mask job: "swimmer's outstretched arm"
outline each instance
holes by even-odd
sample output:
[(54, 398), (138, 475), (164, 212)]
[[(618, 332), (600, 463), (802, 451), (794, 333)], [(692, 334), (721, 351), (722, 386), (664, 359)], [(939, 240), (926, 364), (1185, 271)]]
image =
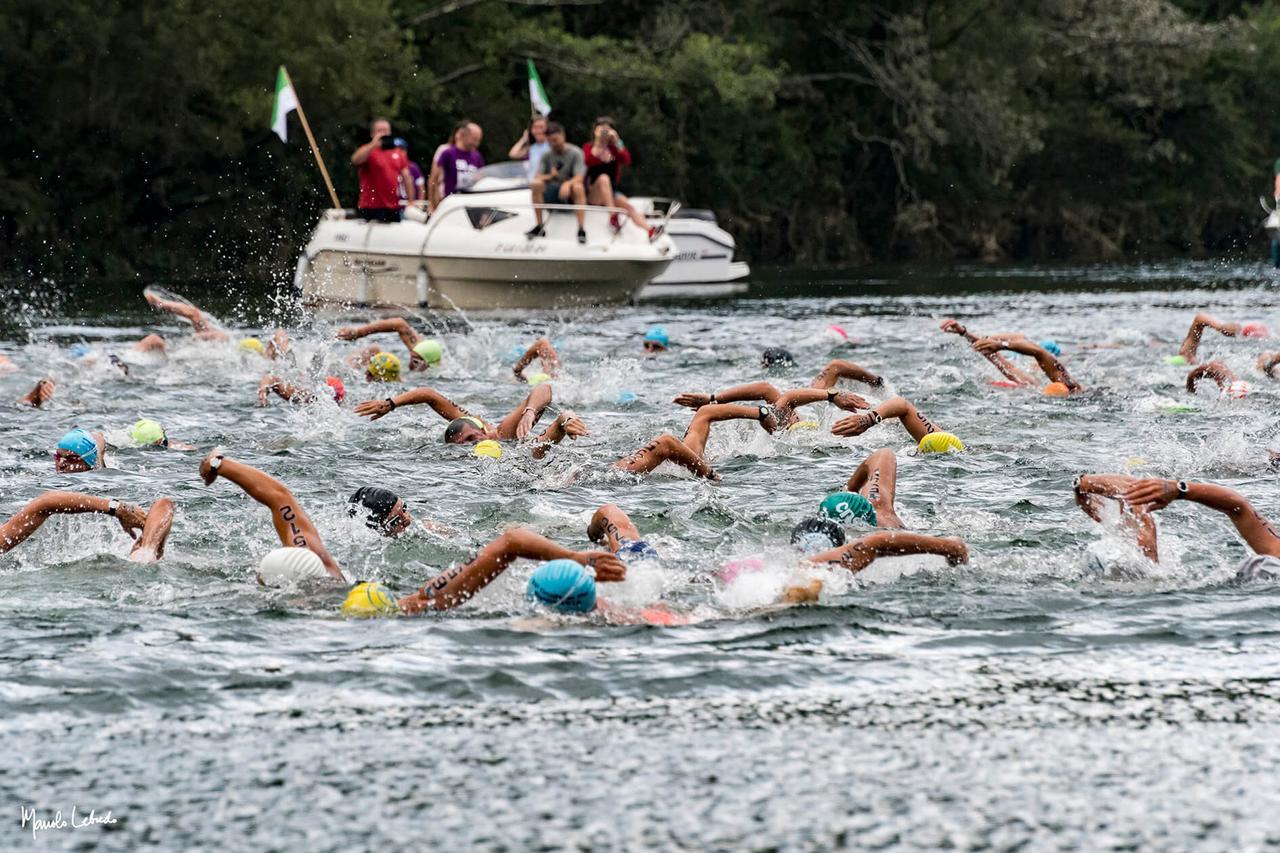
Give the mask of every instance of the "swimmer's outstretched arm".
[(210, 453), (200, 464), (200, 474), (206, 485), (212, 485), (219, 475), (236, 484), (252, 498), (267, 507), (272, 513), (274, 526), (283, 547), (307, 547), (319, 557), (329, 573), (339, 580), (346, 580), (339, 566), (325, 547), (315, 527), (291, 491), (280, 482), (260, 470), (215, 452)]
[(552, 401), (552, 385), (545, 382), (534, 387), (521, 404), (505, 417), (497, 427), (496, 431), (498, 439), (524, 439), (532, 430)]
[(826, 389), (833, 387), (840, 379), (844, 378), (865, 383), (874, 387), (881, 387), (883, 383), (883, 378), (852, 362), (845, 360), (831, 360), (814, 379), (811, 383), (811, 388)]
[(258, 392), (258, 407), (267, 407), (270, 393), (274, 393), (288, 402), (309, 403), (315, 401), (315, 396), (309, 391), (284, 382), (274, 375), (266, 375), (260, 381)]
[(56, 389), (56, 385), (52, 379), (46, 377), (39, 379), (33, 389), (17, 401), (19, 405), (26, 405), (36, 408), (40, 408), (52, 398)]
[[(1034, 386), (1038, 384), (1036, 380), (997, 352), (988, 353), (982, 352), (981, 354), (1003, 375), (1010, 381), (1019, 385)], [(949, 318), (942, 321), (940, 328), (945, 332), (958, 335), (975, 344), (980, 338), (971, 332), (964, 326), (954, 319)]]
[(696, 411), (681, 442), (700, 458), (703, 454), (712, 424), (719, 421), (739, 419), (757, 421), (766, 432), (773, 433), (778, 429), (780, 422), (776, 414), (771, 410), (762, 416), (760, 407), (735, 404), (724, 404), (718, 403), (701, 407)]
[(809, 557), (808, 561), (816, 563), (838, 563), (852, 572), (862, 571), (878, 557), (921, 554), (937, 554), (945, 557), (951, 566), (968, 562), (968, 549), (964, 542), (957, 538), (931, 536), (900, 531), (884, 531), (867, 535), (849, 544)]
[(194, 332), (200, 333), (212, 332), (222, 334), (214, 325), (207, 314), (194, 306), (171, 300), (166, 300), (146, 291), (143, 296), (155, 308), (175, 315), (187, 320), (191, 325)]
[(550, 449), (550, 445), (560, 443), (566, 436), (575, 441), (578, 437), (591, 435), (584, 422), (573, 412), (569, 410), (563, 410), (542, 434), (532, 439), (536, 444), (531, 453), (535, 459), (542, 459)]
[(1197, 360), (1197, 354), (1202, 335), (1205, 328), (1213, 328), (1225, 336), (1233, 337), (1239, 333), (1241, 329), (1240, 324), (1222, 322), (1204, 312), (1198, 312), (1194, 317), (1191, 325), (1179, 351), (1187, 363), (1194, 364)]
[(1124, 503), (1124, 494), (1137, 480), (1131, 476), (1116, 474), (1088, 474), (1078, 477), (1073, 485), (1075, 500), (1080, 509), (1097, 522), (1102, 523), (1101, 508), (1101, 499), (1112, 499), (1120, 504), (1122, 516), (1122, 524), (1136, 535), (1138, 545), (1146, 558), (1158, 563), (1158, 534), (1154, 520), (1145, 506)]
[(621, 548), (622, 540), (637, 541), (641, 540), (641, 536), (637, 528), (627, 514), (615, 504), (609, 503), (598, 508), (593, 515), (587, 527), (587, 534), (590, 541), (606, 546), (609, 550), (615, 553)]
[(355, 408), (356, 414), (368, 417), (372, 420), (378, 420), (397, 408), (404, 406), (423, 404), (428, 405), (444, 419), (450, 421), (460, 417), (467, 417), (472, 415), (435, 390), (427, 387), (414, 389), (382, 400), (370, 400), (359, 403)]
[(651, 472), (664, 462), (669, 461), (687, 469), (696, 476), (715, 481), (721, 479), (703, 457), (671, 434), (664, 433), (639, 450), (619, 461), (614, 466), (630, 473), (643, 474)]
[(276, 329), (271, 340), (266, 344), (265, 351), (266, 356), (271, 360), (275, 360), (289, 355), (291, 351), (291, 346), (287, 331), (283, 329)]
[(422, 335), (412, 328), (403, 317), (395, 317), (376, 321), (358, 327), (343, 327), (338, 329), (336, 335), (341, 340), (356, 340), (374, 334), (385, 332), (395, 332), (409, 352), (410, 370), (426, 370), (428, 365), (412, 350), (422, 339)]
[(1162, 509), (1174, 500), (1180, 499), (1196, 502), (1227, 515), (1250, 548), (1257, 554), (1280, 557), (1280, 535), (1269, 521), (1264, 518), (1243, 495), (1229, 488), (1206, 483), (1185, 483), (1186, 493), (1180, 492), (1178, 483), (1172, 480), (1152, 478), (1137, 481), (1124, 492), (1124, 500), (1134, 507), (1141, 507), (1148, 512)]
[(576, 552), (555, 543), (529, 530), (517, 528), (504, 533), (487, 545), (471, 560), (465, 564), (442, 572), (430, 580), (416, 593), (401, 598), (398, 603), (403, 613), (414, 614), (427, 610), (448, 610), (463, 604), (491, 582), (516, 560), (521, 558), (543, 561), (558, 559), (570, 559), (582, 565), (594, 566), (598, 582), (615, 582), (625, 580), (626, 566), (612, 553), (603, 551)]
[(774, 403), (776, 409), (790, 411), (799, 406), (821, 402), (828, 402), (845, 411), (856, 411), (870, 408), (870, 404), (861, 396), (852, 392), (838, 392), (833, 388), (821, 388), (813, 387), (788, 391), (780, 395)]
[(993, 337), (983, 338), (973, 344), (975, 350), (987, 356), (1002, 350), (1007, 350), (1031, 356), (1036, 359), (1038, 366), (1051, 382), (1059, 382), (1067, 386), (1072, 391), (1083, 390), (1081, 386), (1074, 380), (1058, 358), (1038, 344), (1021, 335), (1011, 337), (999, 338)]
[(832, 428), (831, 432), (836, 435), (851, 437), (859, 435), (884, 420), (897, 418), (914, 440), (918, 443), (924, 436), (940, 430), (937, 426), (923, 417), (911, 403), (902, 397), (895, 397), (882, 403), (869, 412), (850, 416), (837, 421)]
[(31, 501), (0, 527), (0, 553), (4, 553), (20, 544), (37, 531), (50, 516), (58, 514), (77, 514), (90, 513), (113, 514), (131, 538), (136, 538), (136, 531), (144, 530), (147, 520), (146, 510), (138, 505), (126, 502), (117, 502), (113, 513), (110, 498), (63, 491), (49, 491)]
[(1199, 382), (1205, 378), (1212, 379), (1220, 388), (1225, 390), (1230, 383), (1236, 381), (1237, 377), (1225, 364), (1219, 361), (1211, 361), (1198, 366), (1189, 372), (1186, 381), (1186, 388), (1188, 392), (1194, 393)]
[(760, 381), (740, 385), (709, 394), (690, 392), (683, 393), (674, 398), (672, 402), (685, 407), (697, 409), (710, 404), (739, 402), (764, 401), (772, 405), (781, 396), (781, 392), (769, 382)]
[(513, 365), (513, 373), (517, 379), (524, 380), (523, 370), (536, 358), (540, 360), (542, 372), (554, 377), (559, 371), (561, 363), (557, 352), (548, 338), (543, 337), (535, 341)]
[(1275, 367), (1280, 363), (1280, 352), (1267, 352), (1259, 356), (1257, 363), (1257, 369), (1272, 379), (1276, 378), (1274, 371)]

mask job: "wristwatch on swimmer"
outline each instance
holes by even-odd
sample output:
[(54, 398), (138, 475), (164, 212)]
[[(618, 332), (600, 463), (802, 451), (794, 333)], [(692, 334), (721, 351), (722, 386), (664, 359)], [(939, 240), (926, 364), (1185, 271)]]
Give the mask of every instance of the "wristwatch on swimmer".
[(1176, 482), (1176, 487), (1180, 497), (1184, 498), (1188, 495), (1189, 486), (1187, 482), (1182, 480)]
[(827, 399), (828, 403), (833, 403), (838, 393), (837, 389), (833, 388), (829, 388), (827, 391)]
[(762, 421), (769, 417), (771, 411), (768, 407), (764, 406), (759, 406), (758, 409), (759, 420)]
[(107, 511), (108, 516), (115, 517), (121, 501), (113, 498), (109, 500)]

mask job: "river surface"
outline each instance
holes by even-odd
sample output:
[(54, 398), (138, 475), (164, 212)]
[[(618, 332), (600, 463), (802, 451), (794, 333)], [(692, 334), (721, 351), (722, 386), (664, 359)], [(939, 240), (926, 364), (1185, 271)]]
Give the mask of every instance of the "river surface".
[[(1215, 481), (1241, 490), (1268, 517), (1280, 519), (1280, 483), (1265, 450), (1280, 447), (1279, 390), (1252, 367), (1267, 342), (1206, 334), (1203, 354), (1221, 357), (1257, 388), (1242, 401), (1182, 390), (1186, 369), (1167, 366), (1195, 310), (1280, 326), (1280, 291), (1261, 265), (1172, 264), (1137, 267), (965, 269), (761, 278), (747, 295), (713, 301), (666, 300), (608, 311), (419, 319), (444, 343), (445, 362), (424, 381), (480, 414), (502, 416), (526, 393), (510, 374), (511, 351), (548, 332), (566, 360), (554, 396), (585, 419), (593, 434), (537, 463), (513, 447), (496, 463), (441, 444), (443, 422), (423, 406), (371, 423), (352, 414), (351, 401), (382, 395), (340, 362), (357, 347), (332, 336), (353, 315), (310, 318), (253, 288), (172, 285), (245, 334), (290, 326), (298, 364), (343, 372), (349, 404), (254, 406), (264, 359), (230, 345), (194, 342), (178, 321), (149, 311), (136, 284), (64, 292), (48, 281), (8, 291), (0, 348), (20, 369), (0, 377), (0, 399), (13, 401), (44, 374), (60, 383), (52, 405), (38, 412), (7, 404), (0, 422), (0, 510), (6, 517), (46, 488), (81, 490), (145, 503), (167, 494), (179, 505), (167, 558), (151, 568), (127, 562), (128, 538), (104, 516), (57, 517), (0, 562), (1, 849), (592, 849), (1259, 849), (1280, 844), (1280, 585), (1234, 580), (1245, 548), (1224, 516), (1181, 502), (1160, 513), (1162, 564), (1144, 562), (1121, 533), (1090, 521), (1071, 501), (1072, 475), (1097, 470)], [(340, 617), (341, 588), (262, 589), (251, 580), (258, 559), (276, 544), (268, 513), (226, 480), (202, 486), (197, 461), (213, 445), (284, 480), (311, 514), (332, 554), (352, 574), (407, 592), (516, 522), (581, 550), (591, 510), (609, 500), (626, 509), (662, 556), (601, 593), (624, 606), (663, 601), (694, 624), (665, 628), (538, 614), (522, 593), (533, 564), (519, 563), (467, 606), (446, 616), (358, 621)], [(674, 394), (766, 378), (785, 388), (806, 384), (831, 357), (850, 358), (886, 376), (885, 390), (849, 386), (875, 401), (900, 393), (969, 446), (963, 455), (918, 458), (904, 430), (888, 422), (853, 440), (828, 433), (839, 412), (809, 407), (822, 429), (769, 436), (750, 423), (717, 426), (707, 452), (724, 481), (708, 484), (667, 466), (639, 481), (607, 467), (663, 430), (682, 434), (691, 413), (670, 403)], [(899, 454), (898, 510), (911, 530), (965, 538), (972, 562), (955, 568), (934, 557), (883, 559), (861, 576), (801, 564), (786, 535), (874, 449), (888, 446)], [(977, 330), (1056, 338), (1085, 393), (1068, 400), (991, 387), (995, 371), (937, 324), (953, 315)], [(117, 435), (145, 415), (200, 452), (112, 449), (108, 471), (56, 476), (49, 453), (60, 435), (76, 424)], [(384, 540), (344, 514), (345, 497), (370, 482), (405, 494), (415, 515), (453, 529)], [(783, 585), (818, 577), (825, 585), (817, 606), (774, 607)], [(654, 322), (666, 326), (675, 346), (660, 358), (641, 358), (638, 337)], [(157, 330), (173, 345), (163, 362), (129, 352), (129, 343)], [(767, 567), (726, 588), (715, 568), (751, 556)], [(796, 367), (765, 372), (758, 362), (762, 346), (789, 348)], [(71, 827), (71, 810), (109, 812), (115, 824)], [(68, 826), (32, 832), (19, 807)], [(111, 352), (133, 364), (127, 379), (106, 361)], [(76, 341), (94, 346), (88, 363), (68, 354)]]

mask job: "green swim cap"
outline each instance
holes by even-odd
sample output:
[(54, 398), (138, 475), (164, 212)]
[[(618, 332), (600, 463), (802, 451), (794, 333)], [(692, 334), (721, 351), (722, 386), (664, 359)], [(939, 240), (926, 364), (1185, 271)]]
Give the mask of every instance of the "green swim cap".
[(842, 491), (827, 496), (821, 503), (819, 509), (821, 515), (842, 523), (851, 523), (860, 519), (873, 526), (876, 524), (876, 512), (874, 507), (867, 498), (857, 493)]
[(144, 418), (139, 420), (131, 427), (130, 434), (132, 439), (138, 446), (162, 445), (167, 443), (166, 433), (161, 425), (156, 421)]
[(415, 344), (412, 351), (429, 364), (435, 364), (440, 362), (442, 357), (442, 346), (438, 341), (430, 339), (424, 339)]
[(1167, 364), (1174, 366), (1182, 366), (1187, 363), (1185, 358), (1181, 355), (1172, 355), (1165, 359)]

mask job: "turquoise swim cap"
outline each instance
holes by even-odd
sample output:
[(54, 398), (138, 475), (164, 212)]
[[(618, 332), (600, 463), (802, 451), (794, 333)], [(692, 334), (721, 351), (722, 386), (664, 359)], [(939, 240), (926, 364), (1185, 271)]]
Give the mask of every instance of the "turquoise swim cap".
[(665, 348), (669, 348), (670, 343), (668, 334), (662, 326), (654, 326), (649, 329), (644, 336), (643, 341), (656, 343)]
[(617, 400), (617, 405), (622, 406), (628, 406), (638, 401), (638, 395), (634, 392), (628, 390), (624, 390), (619, 392)]
[(82, 428), (75, 428), (62, 437), (56, 448), (76, 454), (87, 466), (96, 467), (98, 456), (98, 445), (92, 436)]
[(596, 601), (596, 583), (591, 571), (574, 561), (567, 559), (558, 559), (546, 563), (535, 570), (527, 585), (526, 595), (541, 604), (565, 613), (583, 613), (593, 611)]
[(90, 346), (84, 343), (76, 343), (71, 346), (70, 351), (71, 358), (79, 359), (91, 354), (92, 350)]
[(1040, 341), (1039, 345), (1056, 357), (1060, 356), (1062, 352), (1061, 348), (1055, 340), (1051, 339), (1047, 339)]
[(874, 506), (861, 494), (844, 491), (828, 495), (820, 504), (820, 514), (842, 523), (849, 523), (862, 519), (874, 527), (876, 523), (876, 514)]

